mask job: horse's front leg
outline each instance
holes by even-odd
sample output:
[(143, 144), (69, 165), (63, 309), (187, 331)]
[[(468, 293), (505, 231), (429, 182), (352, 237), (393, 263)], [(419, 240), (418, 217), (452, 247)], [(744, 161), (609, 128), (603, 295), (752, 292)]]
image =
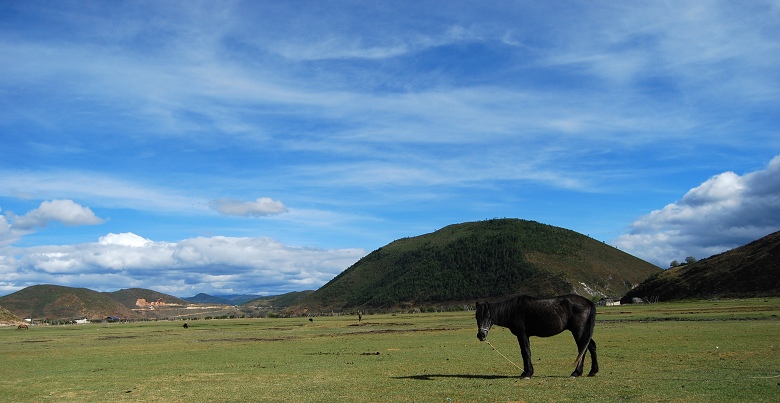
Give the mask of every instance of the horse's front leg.
[(531, 359), (531, 355), (529, 339), (527, 335), (522, 334), (517, 336), (518, 341), (520, 346), (521, 355), (523, 360), (523, 371), (520, 378), (530, 379), (534, 372), (534, 371)]

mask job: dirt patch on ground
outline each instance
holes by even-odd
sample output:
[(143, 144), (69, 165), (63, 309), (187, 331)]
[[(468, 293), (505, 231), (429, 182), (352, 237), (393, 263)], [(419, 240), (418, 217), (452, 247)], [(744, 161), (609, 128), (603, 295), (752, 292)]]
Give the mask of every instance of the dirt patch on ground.
[(106, 340), (125, 339), (132, 339), (140, 337), (139, 335), (108, 335), (106, 336), (102, 336), (97, 338), (96, 340)]
[(296, 330), (300, 327), (306, 325), (304, 324), (299, 324), (301, 325), (296, 325), (284, 327), (271, 327), (265, 328), (265, 330), (272, 331), (272, 330), (277, 331), (285, 331)]
[(457, 328), (422, 328), (418, 329), (374, 329), (362, 331), (354, 332), (343, 333), (342, 335), (353, 335), (376, 334), (394, 333), (419, 332), (430, 332), (447, 331), (460, 330)]
[(293, 339), (293, 337), (271, 337), (267, 338), (251, 337), (247, 337), (245, 338), (234, 338), (212, 339), (202, 339), (198, 341), (203, 342), (227, 342), (231, 343), (235, 342), (239, 343), (246, 342), (258, 342), (281, 341)]

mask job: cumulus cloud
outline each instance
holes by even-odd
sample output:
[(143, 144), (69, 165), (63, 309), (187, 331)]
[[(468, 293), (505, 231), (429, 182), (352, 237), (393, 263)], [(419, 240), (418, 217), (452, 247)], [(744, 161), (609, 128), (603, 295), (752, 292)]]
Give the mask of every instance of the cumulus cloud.
[(678, 201), (637, 219), (632, 225), (630, 232), (615, 239), (612, 243), (619, 248), (662, 267), (667, 267), (672, 260), (682, 261), (687, 256), (703, 258), (740, 246), (780, 229), (780, 156), (776, 156), (764, 169), (748, 173), (741, 176), (733, 172), (725, 172), (712, 177), (700, 185), (690, 190)]
[(102, 245), (115, 245), (135, 247), (143, 247), (151, 243), (152, 241), (132, 233), (127, 233), (117, 234), (111, 233), (99, 238), (98, 243)]
[(324, 249), (289, 246), (270, 238), (202, 237), (173, 242), (157, 242), (132, 233), (115, 234), (111, 233), (100, 238), (97, 242), (72, 245), (0, 249), (0, 269), (6, 282), (0, 284), (0, 289), (19, 289), (29, 285), (47, 283), (84, 287), (100, 290), (113, 290), (131, 287), (149, 288), (179, 296), (195, 295), (199, 292), (216, 293), (245, 293), (282, 292), (318, 288), (366, 254), (363, 249)]
[(89, 207), (82, 206), (70, 200), (53, 200), (42, 202), (38, 208), (30, 211), (23, 216), (16, 217), (13, 221), (13, 227), (22, 230), (31, 229), (37, 227), (45, 227), (50, 222), (59, 222), (67, 226), (94, 225), (103, 223), (104, 221), (95, 215)]
[(0, 246), (12, 244), (23, 236), (34, 232), (36, 228), (42, 228), (53, 222), (58, 222), (67, 226), (95, 225), (103, 223), (104, 220), (96, 216), (89, 207), (84, 207), (70, 200), (43, 201), (38, 208), (34, 209), (23, 215), (19, 216), (10, 211), (0, 215)]
[(256, 217), (279, 214), (287, 212), (287, 209), (281, 201), (263, 197), (255, 200), (246, 202), (239, 200), (227, 198), (216, 199), (209, 202), (209, 207), (225, 215), (248, 217)]
[(0, 246), (11, 243), (17, 238), (17, 235), (12, 231), (11, 226), (8, 222), (4, 215), (0, 215)]

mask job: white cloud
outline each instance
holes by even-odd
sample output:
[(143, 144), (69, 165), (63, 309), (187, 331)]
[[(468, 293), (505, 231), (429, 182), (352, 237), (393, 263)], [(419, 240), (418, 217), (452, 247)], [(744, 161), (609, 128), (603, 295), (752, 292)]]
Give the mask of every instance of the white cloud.
[(223, 214), (227, 215), (249, 217), (256, 217), (279, 214), (287, 212), (287, 209), (281, 201), (264, 198), (258, 198), (254, 201), (250, 201), (246, 202), (228, 198), (224, 198), (213, 200), (209, 203), (209, 207)]
[(24, 230), (39, 227), (44, 227), (50, 222), (59, 222), (68, 226), (91, 225), (96, 225), (105, 222), (95, 215), (89, 207), (82, 206), (70, 200), (43, 201), (39, 207), (29, 212), (23, 216), (17, 217), (13, 220), (13, 227)]
[(0, 246), (7, 244), (13, 243), (17, 239), (19, 235), (13, 231), (10, 224), (6, 219), (4, 215), (0, 215)]
[(9, 211), (4, 214), (0, 214), (0, 246), (13, 244), (23, 236), (34, 232), (38, 228), (46, 227), (49, 223), (58, 222), (67, 226), (97, 225), (102, 224), (104, 220), (95, 215), (89, 207), (82, 206), (70, 200), (54, 200), (42, 202), (39, 207), (19, 216)]
[(747, 243), (780, 229), (780, 156), (776, 156), (764, 169), (741, 175), (731, 172), (725, 172), (714, 176), (686, 193), (681, 200), (654, 211), (638, 219), (632, 224), (630, 233), (620, 236), (612, 242), (616, 247), (665, 268), (673, 260), (683, 261), (688, 255), (701, 259)]
[(99, 244), (104, 245), (115, 245), (135, 247), (143, 247), (151, 243), (152, 241), (132, 233), (127, 233), (117, 234), (111, 233), (99, 238)]
[(0, 290), (19, 289), (29, 285), (50, 283), (91, 288), (97, 290), (113, 290), (131, 287), (148, 288), (181, 296), (193, 295), (199, 292), (222, 293), (245, 293), (284, 292), (305, 289), (316, 289), (365, 255), (364, 249), (324, 249), (289, 246), (269, 238), (205, 237), (187, 239), (177, 242), (157, 242), (132, 233), (103, 235), (98, 242), (63, 246), (40, 246), (25, 248), (8, 247), (0, 249), (0, 269), (6, 281), (0, 284)]

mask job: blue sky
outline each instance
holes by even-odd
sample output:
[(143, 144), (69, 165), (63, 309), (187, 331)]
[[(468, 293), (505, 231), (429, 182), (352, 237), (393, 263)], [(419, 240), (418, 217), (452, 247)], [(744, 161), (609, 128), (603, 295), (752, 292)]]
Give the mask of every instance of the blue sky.
[(501, 217), (529, 219), (582, 232), (663, 267), (689, 256), (708, 257), (780, 229), (780, 5), (771, 1), (506, 2), (414, 1), (380, 2), (0, 1), (0, 295), (35, 284), (49, 283), (107, 291), (139, 286), (177, 295), (240, 293), (273, 294), (319, 287), (367, 253), (398, 238), (429, 233), (450, 224)]

